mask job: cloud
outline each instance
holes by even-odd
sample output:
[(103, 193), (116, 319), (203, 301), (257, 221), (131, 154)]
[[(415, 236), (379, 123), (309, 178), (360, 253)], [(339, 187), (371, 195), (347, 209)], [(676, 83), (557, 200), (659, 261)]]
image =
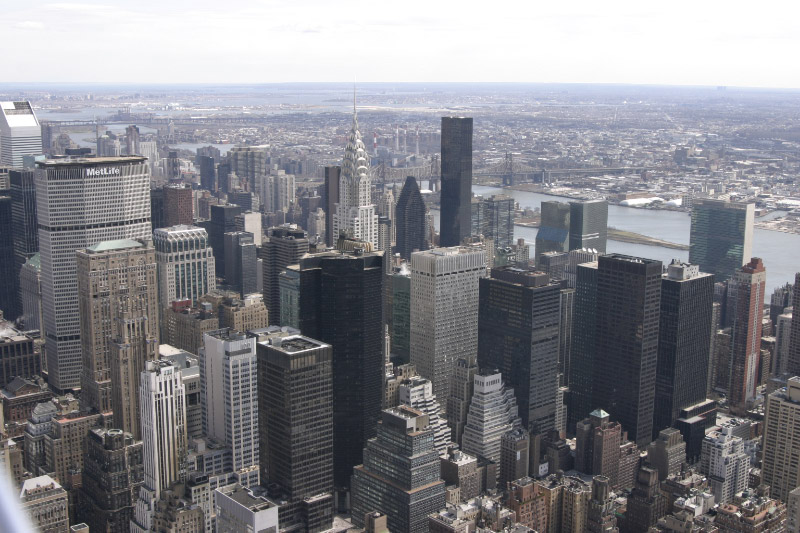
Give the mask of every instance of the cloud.
[(44, 29), (44, 24), (38, 21), (34, 21), (26, 20), (28, 21), (23, 21), (15, 23), (14, 27), (19, 29), (34, 30), (39, 30)]

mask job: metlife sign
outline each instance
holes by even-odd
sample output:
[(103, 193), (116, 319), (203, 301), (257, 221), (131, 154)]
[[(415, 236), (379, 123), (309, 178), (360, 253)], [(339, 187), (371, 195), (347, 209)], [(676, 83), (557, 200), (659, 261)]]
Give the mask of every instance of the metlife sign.
[(121, 169), (118, 167), (94, 167), (86, 169), (86, 176), (89, 177), (113, 176), (117, 176), (121, 175)]

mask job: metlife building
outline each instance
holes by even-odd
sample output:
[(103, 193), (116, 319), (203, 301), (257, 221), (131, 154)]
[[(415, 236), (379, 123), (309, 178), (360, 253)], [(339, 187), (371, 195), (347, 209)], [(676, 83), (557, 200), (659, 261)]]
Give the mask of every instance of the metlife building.
[(76, 251), (104, 241), (144, 238), (151, 236), (150, 217), (150, 171), (145, 156), (124, 157), (70, 158), (38, 162), (35, 176), (41, 264), (42, 302), (46, 357), (50, 384), (60, 392), (80, 387), (81, 361), (80, 325), (76, 265)]

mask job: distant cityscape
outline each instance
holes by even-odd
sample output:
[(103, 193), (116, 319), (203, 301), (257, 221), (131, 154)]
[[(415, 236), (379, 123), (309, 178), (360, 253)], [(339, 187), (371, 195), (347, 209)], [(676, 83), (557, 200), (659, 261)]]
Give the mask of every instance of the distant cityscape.
[(800, 92), (732, 88), (494, 84), (293, 84), (250, 86), (0, 86), (0, 444), (0, 487), (20, 508), (2, 509), (9, 531), (96, 532), (639, 533), (800, 533), (800, 320), (793, 320), (793, 308), (800, 307)]

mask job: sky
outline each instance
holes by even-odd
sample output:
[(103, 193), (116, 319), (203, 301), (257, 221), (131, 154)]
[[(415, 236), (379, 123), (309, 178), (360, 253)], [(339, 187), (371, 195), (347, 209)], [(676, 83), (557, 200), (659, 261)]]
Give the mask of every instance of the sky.
[(796, 68), (800, 49), (800, 1), (638, 0), (634, 1), (506, 0), (368, 0), (148, 0), (59, 2), (36, 0), (2, 1), (0, 32), (6, 47), (0, 78), (6, 82), (190, 83), (361, 82), (478, 82), (613, 83), (800, 88), (800, 68)]

